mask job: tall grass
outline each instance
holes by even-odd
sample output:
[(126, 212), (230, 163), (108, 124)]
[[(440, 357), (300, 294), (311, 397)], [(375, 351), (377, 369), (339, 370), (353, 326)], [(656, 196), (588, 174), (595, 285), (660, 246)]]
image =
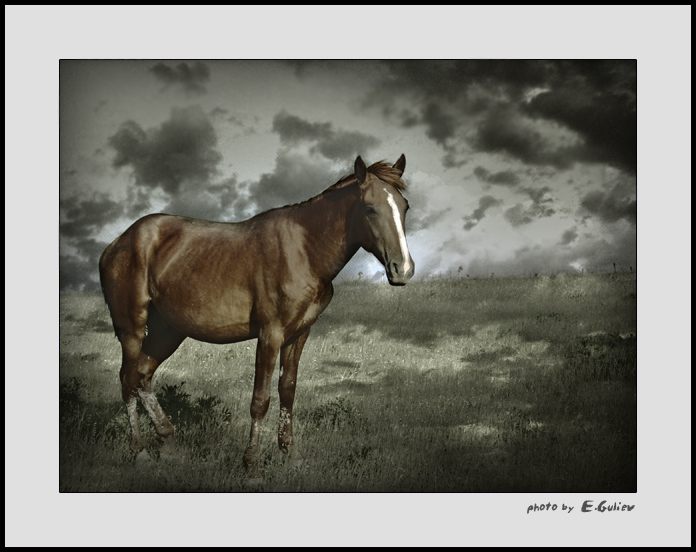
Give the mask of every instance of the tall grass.
[[(278, 400), (275, 392), (262, 432), (260, 460), (266, 491), (492, 492), (634, 492), (636, 488), (636, 275), (625, 274), (492, 279), (449, 279), (414, 282), (400, 289), (358, 281), (337, 284), (335, 299), (313, 327), (300, 364), (295, 405), (295, 438), (307, 462), (297, 471), (286, 467), (276, 442)], [(154, 375), (154, 389), (175, 426), (182, 454), (175, 460), (158, 459), (158, 441), (145, 412), (140, 412), (141, 429), (155, 462), (144, 468), (134, 465), (128, 447), (128, 425), (119, 385), (120, 348), (100, 294), (65, 294), (61, 296), (60, 367), (60, 491), (247, 491), (241, 461), (249, 430), (255, 341), (222, 346), (188, 340)]]

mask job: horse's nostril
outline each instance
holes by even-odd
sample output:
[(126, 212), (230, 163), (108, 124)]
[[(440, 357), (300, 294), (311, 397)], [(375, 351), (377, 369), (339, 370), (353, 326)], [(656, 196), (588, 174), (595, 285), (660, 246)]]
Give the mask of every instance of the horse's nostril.
[(398, 266), (396, 263), (392, 263), (392, 271), (394, 275), (399, 274)]

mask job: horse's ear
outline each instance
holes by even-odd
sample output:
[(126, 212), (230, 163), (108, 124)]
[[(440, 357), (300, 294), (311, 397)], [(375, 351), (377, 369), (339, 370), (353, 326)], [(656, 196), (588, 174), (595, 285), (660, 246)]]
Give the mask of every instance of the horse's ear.
[(367, 169), (365, 164), (359, 155), (356, 159), (354, 167), (354, 174), (359, 184), (363, 184), (365, 181), (367, 173)]
[(406, 163), (405, 155), (403, 153), (392, 167), (394, 168), (401, 172), (402, 175), (404, 171)]

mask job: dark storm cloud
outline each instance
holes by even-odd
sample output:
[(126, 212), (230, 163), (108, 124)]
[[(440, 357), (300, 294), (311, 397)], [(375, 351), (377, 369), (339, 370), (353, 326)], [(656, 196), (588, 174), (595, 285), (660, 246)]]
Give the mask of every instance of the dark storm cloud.
[[(247, 125), (244, 121), (242, 116), (231, 114), (229, 110), (221, 107), (215, 107), (210, 112), (210, 117), (218, 122), (229, 123), (244, 130), (245, 135), (256, 133), (255, 128)], [(258, 117), (254, 117), (255, 123), (259, 123)]]
[(469, 127), (480, 117), (495, 112), (502, 107), (519, 103), (525, 90), (542, 85), (548, 72), (547, 62), (539, 61), (472, 60), (414, 61), (392, 60), (385, 62), (389, 76), (379, 83), (367, 99), (367, 105), (386, 105), (385, 113), (391, 113), (395, 97), (405, 96), (419, 104), (421, 108), (401, 110), (397, 116), (403, 126), (410, 127), (417, 123), (425, 126), (426, 135), (442, 146), (446, 153), (443, 162), (447, 167), (461, 166), (465, 161), (464, 146), (485, 150), (485, 138), (495, 138), (489, 132), (476, 142), (476, 135), (470, 136)]
[(573, 61), (560, 64), (557, 77), (552, 88), (535, 96), (526, 107), (529, 114), (557, 122), (575, 131), (584, 138), (586, 148), (580, 153), (587, 161), (604, 162), (635, 174), (637, 158), (636, 61)]
[(145, 131), (138, 123), (131, 121), (124, 122), (119, 129), (109, 140), (110, 145), (116, 150), (116, 156), (113, 163), (115, 167), (131, 166), (137, 185), (152, 188), (159, 186), (167, 193), (173, 194), (178, 192), (182, 182), (192, 180), (207, 182), (215, 173), (222, 156), (215, 148), (217, 141), (217, 136), (213, 127), (205, 113), (198, 106), (180, 109), (173, 109), (171, 118), (159, 127)]
[(456, 124), (452, 117), (444, 112), (440, 104), (436, 103), (430, 103), (423, 109), (422, 118), (422, 122), (427, 126), (426, 134), (437, 143), (441, 145), (446, 145), (448, 139), (453, 136), (456, 128)]
[[(410, 88), (427, 95), (452, 102), (461, 98), (461, 92), (473, 87), (486, 88), (495, 92), (503, 92), (514, 99), (521, 97), (524, 91), (531, 87), (541, 87), (548, 78), (551, 62), (536, 60), (389, 60), (384, 62), (391, 71), (390, 80), (381, 87), (386, 90), (393, 92), (400, 89)], [(480, 104), (480, 100), (474, 102)]]
[[(167, 213), (211, 220), (240, 220), (249, 214), (306, 200), (335, 182), (339, 176), (332, 173), (326, 161), (308, 159), (306, 155), (294, 154), (285, 148), (278, 154), (273, 172), (263, 174), (256, 182), (240, 183), (233, 177), (219, 183), (213, 180), (222, 157), (216, 148), (217, 136), (208, 116), (198, 106), (185, 109), (174, 109), (170, 119), (158, 127), (146, 131), (132, 121), (123, 124), (110, 141), (117, 153), (114, 163), (116, 167), (127, 166), (132, 169), (136, 185), (135, 190), (129, 192), (130, 214), (135, 215), (138, 209), (148, 207), (150, 202), (147, 192), (159, 187), (165, 194), (163, 211)], [(379, 143), (375, 138), (359, 133), (337, 130), (329, 123), (312, 123), (282, 112), (275, 117), (273, 127), (286, 147), (306, 142), (311, 146), (310, 152), (319, 152), (325, 159), (353, 161), (357, 155)], [(225, 110), (217, 108), (211, 116), (227, 116)]]
[(208, 82), (210, 78), (210, 71), (207, 65), (201, 62), (197, 62), (191, 65), (187, 63), (180, 63), (176, 67), (172, 67), (163, 63), (159, 63), (148, 70), (161, 82), (167, 86), (174, 85), (181, 86), (184, 91), (188, 93), (201, 94), (207, 92), (204, 84)]
[(59, 286), (61, 290), (71, 290), (75, 291), (99, 289), (98, 264), (99, 257), (108, 244), (106, 242), (98, 241), (93, 238), (71, 239), (71, 245), (77, 250), (77, 254), (59, 254)]
[(446, 149), (446, 153), (441, 160), (444, 167), (449, 168), (457, 168), (467, 164), (469, 160), (464, 157), (459, 156), (454, 148), (448, 147)]
[(581, 201), (581, 206), (587, 213), (597, 216), (603, 221), (611, 223), (624, 219), (635, 225), (637, 216), (637, 204), (635, 199), (628, 198), (618, 192), (617, 188), (613, 188), (610, 192), (597, 191), (589, 192)]
[(365, 156), (370, 150), (381, 143), (377, 138), (363, 133), (352, 131), (335, 130), (330, 122), (318, 123), (313, 123), (282, 111), (273, 118), (273, 130), (279, 135), (281, 142), (287, 145), (295, 145), (303, 142), (314, 143), (310, 151), (319, 153), (330, 160), (354, 160), (357, 155)]
[[(115, 167), (128, 167), (132, 170), (136, 186), (128, 190), (127, 213), (131, 219), (144, 215), (151, 207), (151, 194), (156, 188), (165, 193), (157, 197), (166, 202), (161, 211), (171, 214), (211, 220), (225, 220), (238, 217), (247, 203), (237, 180), (233, 176), (221, 182), (214, 182), (222, 156), (217, 149), (217, 135), (208, 115), (198, 106), (181, 109), (173, 109), (170, 118), (158, 127), (145, 130), (138, 124), (132, 121), (125, 122), (110, 139), (110, 144), (117, 152), (113, 163)], [(225, 117), (229, 111), (221, 108), (213, 108), (210, 117)]]
[(91, 199), (83, 199), (73, 196), (60, 201), (60, 235), (67, 237), (81, 237), (96, 232), (106, 224), (119, 218), (124, 212), (124, 207), (104, 194), (95, 194)]
[(344, 74), (348, 71), (352, 71), (356, 78), (364, 78), (366, 74), (377, 73), (383, 72), (383, 67), (380, 61), (372, 60), (342, 60), (320, 59), (304, 59), (302, 60), (278, 60), (273, 62), (284, 65), (292, 69), (295, 75), (298, 79), (303, 80), (317, 74), (324, 75), (328, 72), (336, 71)]
[(595, 217), (606, 223), (613, 223), (624, 220), (635, 226), (637, 215), (636, 188), (635, 177), (629, 176), (623, 173), (617, 173), (604, 184), (603, 189), (588, 192), (581, 199), (578, 213), (583, 220), (591, 217)]
[(85, 238), (74, 241), (74, 244), (80, 255), (87, 259), (93, 266), (97, 266), (98, 260), (104, 250), (108, 244), (105, 242), (97, 240), (93, 238)]
[(320, 142), (312, 148), (312, 151), (317, 151), (329, 159), (336, 160), (354, 160), (358, 155), (367, 156), (372, 149), (381, 143), (376, 137), (353, 131), (344, 131), (337, 134), (330, 139)]
[(210, 184), (206, 186), (185, 186), (177, 193), (170, 196), (169, 201), (162, 210), (166, 213), (208, 220), (238, 220), (242, 218), (242, 213), (248, 202), (240, 192), (240, 188), (234, 176), (218, 184)]
[(273, 172), (263, 174), (258, 181), (249, 185), (249, 200), (257, 206), (257, 212), (303, 201), (316, 195), (337, 181), (339, 174), (333, 174), (327, 166), (311, 161), (304, 156), (287, 152), (281, 152), (277, 157)]
[(314, 141), (329, 138), (333, 132), (331, 123), (311, 123), (297, 116), (291, 115), (286, 112), (281, 112), (276, 115), (273, 120), (273, 130), (279, 135), (282, 142), (287, 143), (297, 143), (301, 141)]
[(170, 119), (158, 128), (144, 131), (134, 122), (125, 123), (111, 139), (111, 144), (117, 151), (114, 166), (129, 165), (133, 170), (136, 186), (128, 190), (127, 214), (133, 219), (143, 215), (151, 208), (151, 194), (154, 188), (160, 188), (165, 194), (161, 199), (168, 201), (161, 210), (169, 214), (214, 220), (237, 218), (245, 205), (236, 178), (232, 177), (220, 183), (216, 183), (211, 180), (217, 173), (217, 166), (222, 157), (215, 147), (217, 138), (214, 128), (206, 116), (198, 107), (173, 111)]
[(533, 222), (534, 218), (530, 210), (521, 204), (516, 204), (516, 205), (506, 210), (504, 214), (505, 217), (512, 226), (517, 227)]
[(95, 270), (96, 266), (89, 261), (73, 256), (59, 255), (59, 286), (60, 290), (81, 291), (87, 289), (98, 289), (98, 285), (94, 277), (97, 273)]
[[(97, 233), (107, 224), (115, 221), (124, 215), (125, 209), (123, 205), (114, 201), (104, 194), (94, 194), (91, 198), (83, 199), (77, 196), (72, 196), (60, 201), (60, 221), (59, 230), (61, 246), (61, 252), (59, 260), (59, 285), (62, 290), (98, 289), (98, 277), (97, 273), (98, 259), (107, 244), (97, 240), (92, 236)], [(73, 248), (76, 253), (66, 253), (66, 244)]]
[(518, 189), (519, 193), (526, 195), (533, 201), (534, 206), (541, 208), (545, 206), (545, 204), (549, 204), (553, 202), (552, 198), (548, 196), (548, 193), (551, 192), (551, 188), (547, 186), (539, 188), (525, 187)]
[(493, 153), (508, 154), (530, 165), (549, 165), (559, 168), (568, 168), (578, 156), (578, 146), (558, 146), (550, 140), (537, 128), (519, 114), (513, 106), (501, 105), (489, 110), (478, 126), (475, 133), (469, 142), (472, 147), (478, 151)]
[(136, 219), (151, 208), (151, 200), (150, 195), (146, 189), (132, 186), (128, 188), (127, 194), (126, 209), (125, 213), (128, 219), (132, 220)]
[(409, 210), (406, 220), (406, 232), (416, 232), (430, 227), (434, 224), (441, 220), (444, 215), (452, 209), (448, 208), (432, 212), (428, 212), (423, 209), (414, 208)]
[[(439, 103), (431, 103), (423, 108), (420, 118), (420, 122), (426, 126), (426, 135), (437, 143), (444, 149), (445, 153), (441, 161), (446, 168), (455, 168), (466, 164), (467, 159), (459, 157), (457, 148), (451, 144), (457, 128), (456, 121), (452, 116), (444, 111)], [(414, 126), (414, 118), (409, 116), (401, 122), (404, 127)]]
[[(233, 115), (227, 118), (226, 121), (236, 126), (243, 127), (245, 126), (243, 122), (240, 118)], [(254, 130), (252, 129), (247, 129), (250, 130)]]
[(240, 188), (242, 188), (237, 181), (236, 177), (233, 176), (218, 184), (209, 185), (208, 191), (219, 198), (221, 209), (225, 210), (237, 203), (238, 203), (241, 198)]
[(216, 220), (224, 210), (221, 207), (220, 198), (206, 190), (183, 189), (178, 193), (171, 196), (170, 200), (161, 210), (166, 213), (206, 220)]
[[(427, 136), (444, 148), (444, 166), (458, 166), (464, 163), (468, 150), (507, 154), (532, 165), (548, 165), (564, 169), (576, 162), (603, 162), (633, 174), (636, 164), (636, 62), (631, 60), (608, 61), (482, 60), (414, 61), (393, 60), (384, 62), (387, 75), (368, 96), (365, 105), (382, 106), (385, 116), (394, 117), (405, 127), (423, 124)], [(417, 107), (394, 108), (395, 100), (403, 97)], [(558, 140), (559, 129), (574, 139), (571, 144)]]
[(525, 205), (520, 203), (506, 210), (504, 216), (512, 226), (517, 227), (534, 222), (536, 219), (552, 216), (556, 211), (549, 205), (553, 204), (553, 199), (546, 194), (552, 190), (547, 186), (540, 188), (523, 187), (518, 191), (528, 196), (532, 201), (531, 205)]
[(561, 239), (559, 243), (561, 245), (568, 245), (572, 243), (578, 236), (576, 227), (567, 230), (562, 234)]
[(97, 194), (87, 198), (72, 196), (61, 201), (60, 234), (61, 238), (60, 279), (61, 289), (94, 289), (98, 282), (97, 265), (99, 256), (107, 244), (94, 239), (108, 224), (122, 220), (123, 230), (136, 219), (153, 211), (153, 201), (164, 205), (159, 211), (171, 214), (214, 220), (239, 220), (250, 202), (234, 176), (220, 182), (212, 182), (222, 155), (215, 149), (217, 136), (206, 114), (198, 106), (186, 109), (174, 109), (169, 120), (158, 127), (146, 130), (132, 120), (124, 123), (108, 142), (116, 151), (114, 166), (131, 168), (135, 182), (127, 188), (125, 201), (117, 202), (105, 194)]
[(473, 211), (471, 215), (464, 217), (465, 225), (462, 227), (466, 230), (470, 230), (474, 227), (484, 218), (486, 211), (492, 207), (502, 204), (501, 200), (497, 199), (492, 196), (487, 195), (480, 198), (478, 207)]
[(226, 109), (218, 107), (216, 107), (211, 110), (210, 115), (210, 116), (214, 118), (219, 117), (223, 117), (230, 112)]
[(513, 171), (503, 171), (492, 173), (486, 169), (478, 165), (473, 172), (481, 181), (492, 184), (507, 186), (516, 186), (519, 182), (519, 178)]

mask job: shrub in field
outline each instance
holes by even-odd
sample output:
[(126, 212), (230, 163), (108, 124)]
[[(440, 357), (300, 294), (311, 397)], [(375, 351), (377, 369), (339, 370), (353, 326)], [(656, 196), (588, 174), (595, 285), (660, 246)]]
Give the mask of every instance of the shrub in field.
[(229, 424), (232, 415), (230, 410), (218, 397), (209, 395), (192, 399), (191, 395), (184, 390), (185, 381), (178, 384), (164, 385), (157, 393), (160, 404), (168, 416), (177, 431), (179, 443), (201, 458), (206, 458), (210, 453), (219, 448), (219, 444)]
[(501, 425), (501, 439), (504, 444), (519, 446), (523, 444), (528, 446), (539, 447), (542, 441), (553, 441), (553, 436), (551, 430), (543, 423), (532, 420), (528, 412), (514, 407), (502, 414)]
[(59, 389), (59, 406), (61, 419), (67, 416), (81, 405), (82, 402), (80, 394), (81, 383), (77, 378), (73, 377), (68, 382), (60, 384)]
[(339, 397), (327, 403), (321, 405), (315, 408), (307, 414), (301, 417), (305, 423), (309, 423), (318, 427), (325, 427), (336, 430), (345, 428), (348, 426), (355, 426), (359, 425), (360, 417), (355, 406), (349, 401), (343, 397)]
[(177, 385), (164, 385), (158, 393), (159, 401), (162, 407), (168, 415), (171, 421), (176, 427), (195, 426), (213, 427), (221, 425), (230, 420), (231, 412), (217, 396), (205, 396), (192, 400), (190, 394), (183, 390), (185, 381)]
[(565, 346), (564, 361), (566, 373), (581, 380), (607, 381), (614, 380), (634, 380), (636, 376), (637, 359), (636, 336), (632, 334), (624, 337), (618, 334), (600, 334), (596, 335), (578, 337)]
[[(60, 385), (60, 411), (61, 427), (66, 438), (77, 438), (92, 443), (111, 441), (128, 438), (129, 428), (125, 404), (116, 401), (113, 405), (94, 404), (84, 400), (84, 384), (75, 377)], [(206, 396), (192, 399), (190, 394), (183, 390), (184, 382), (177, 385), (164, 385), (161, 392), (161, 404), (170, 415), (171, 422), (182, 431), (183, 442), (198, 448), (202, 439), (216, 429), (222, 429), (229, 421), (231, 413), (218, 397)], [(141, 404), (137, 404), (141, 430), (146, 438), (150, 441), (155, 439), (149, 418)]]
[(61, 428), (66, 438), (74, 437), (92, 443), (108, 441), (128, 435), (124, 430), (128, 425), (119, 424), (119, 419), (126, 416), (125, 406), (121, 403), (116, 403), (112, 405), (99, 406), (87, 402), (84, 398), (84, 384), (77, 378), (73, 377), (59, 386), (59, 411)]

